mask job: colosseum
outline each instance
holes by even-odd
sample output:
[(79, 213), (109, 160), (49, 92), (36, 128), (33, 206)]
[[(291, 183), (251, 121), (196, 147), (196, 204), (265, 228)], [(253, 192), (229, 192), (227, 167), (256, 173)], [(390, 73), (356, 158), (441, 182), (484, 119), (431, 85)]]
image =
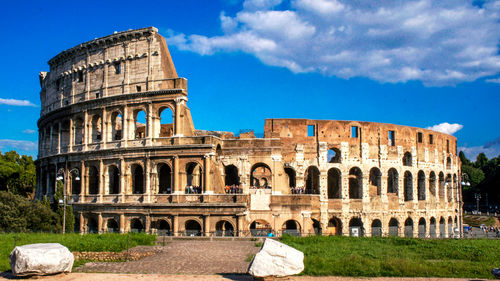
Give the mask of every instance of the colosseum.
[(75, 232), (93, 233), (141, 231), (174, 236), (260, 236), (269, 234), (378, 236), (447, 237), (460, 234), (462, 219), (462, 205), (460, 187), (460, 161), (457, 155), (457, 141), (455, 137), (426, 129), (373, 122), (296, 119), (265, 119), (263, 138), (259, 138), (251, 131), (242, 132), (237, 136), (231, 132), (196, 130), (188, 107), (187, 80), (178, 76), (165, 41), (155, 27), (119, 32), (86, 42), (60, 53), (49, 61), (50, 71), (40, 73), (41, 114), (38, 121), (39, 135), (39, 153), (37, 163), (37, 198), (52, 198), (58, 181), (64, 181), (65, 198), (75, 211)]

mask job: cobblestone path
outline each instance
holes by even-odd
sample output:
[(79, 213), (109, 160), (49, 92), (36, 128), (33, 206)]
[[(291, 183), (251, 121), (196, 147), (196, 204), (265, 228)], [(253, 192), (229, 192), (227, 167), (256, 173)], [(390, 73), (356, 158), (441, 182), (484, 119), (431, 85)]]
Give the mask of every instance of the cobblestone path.
[[(153, 247), (157, 254), (135, 261), (123, 262), (112, 262), (106, 263), (102, 262), (94, 263), (89, 263), (76, 269), (75, 272), (99, 272), (122, 273), (163, 274), (193, 274), (197, 275), (218, 274), (239, 274), (246, 273), (249, 265), (248, 259), (249, 255), (257, 253), (261, 249), (255, 246), (255, 242), (251, 241), (196, 241), (190, 240), (184, 241), (175, 240), (169, 242), (164, 246), (157, 246)], [(151, 247), (135, 247), (133, 251), (151, 251)]]

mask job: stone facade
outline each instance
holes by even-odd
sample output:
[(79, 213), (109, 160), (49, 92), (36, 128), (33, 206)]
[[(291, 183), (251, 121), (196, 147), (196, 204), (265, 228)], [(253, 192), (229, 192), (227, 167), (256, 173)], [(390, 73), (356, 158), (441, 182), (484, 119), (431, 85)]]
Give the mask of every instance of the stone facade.
[(81, 232), (124, 232), (137, 230), (175, 235), (231, 235), (240, 236), (261, 235), (273, 230), (278, 236), (286, 231), (292, 234), (355, 235), (398, 235), (430, 237), (448, 237), (455, 228), (461, 226), (460, 162), (457, 156), (457, 141), (453, 136), (419, 128), (370, 122), (291, 119), (266, 119), (263, 138), (257, 138), (250, 131), (237, 137), (228, 132), (195, 130), (187, 102), (187, 79), (178, 77), (166, 44), (154, 27), (122, 32), (87, 42), (62, 52), (49, 61), (50, 72), (40, 72), (42, 109), (39, 121), (39, 146), (37, 198), (53, 197), (57, 177), (63, 176), (68, 201), (73, 205), (77, 220), (77, 230)]

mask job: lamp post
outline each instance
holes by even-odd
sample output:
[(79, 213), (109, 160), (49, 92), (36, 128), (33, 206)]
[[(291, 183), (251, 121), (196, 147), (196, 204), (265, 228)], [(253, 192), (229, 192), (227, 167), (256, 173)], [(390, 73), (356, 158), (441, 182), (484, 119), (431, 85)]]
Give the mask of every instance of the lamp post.
[(462, 194), (462, 190), (463, 186), (470, 186), (470, 183), (468, 174), (464, 173), (463, 172), (459, 181), (458, 193), (459, 207), (458, 212), (459, 210), (459, 221), (460, 225), (459, 226), (460, 236), (463, 237), (463, 207)]
[(481, 198), (481, 194), (479, 193), (475, 193), (476, 205), (476, 209), (479, 214), (479, 202)]
[[(56, 180), (62, 180), (64, 185), (63, 188), (63, 196), (62, 203), (60, 199), (59, 202), (63, 204), (63, 220), (62, 233), (65, 234), (66, 218), (66, 197), (67, 181), (67, 177), (66, 173), (67, 169), (67, 161), (66, 163), (66, 168), (60, 168), (58, 171), (57, 175)], [(75, 173), (75, 180), (78, 181), (80, 180), (79, 174), (79, 170), (75, 168), (74, 168), (68, 172), (71, 174)]]

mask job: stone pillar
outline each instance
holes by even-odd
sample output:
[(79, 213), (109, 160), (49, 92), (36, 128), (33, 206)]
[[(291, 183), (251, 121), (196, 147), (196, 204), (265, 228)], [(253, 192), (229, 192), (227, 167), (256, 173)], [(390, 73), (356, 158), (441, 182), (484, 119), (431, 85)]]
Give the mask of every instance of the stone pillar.
[(148, 103), (146, 121), (146, 134), (147, 134), (146, 138), (147, 138), (146, 142), (149, 147), (152, 143), (153, 133), (153, 107), (152, 103)]
[(85, 164), (83, 160), (80, 163), (81, 167), (80, 172), (80, 185), (81, 183), (80, 194), (81, 202), (84, 202), (85, 197), (86, 193), (86, 188), (87, 184), (86, 181), (87, 177)]
[(122, 212), (122, 214), (120, 214), (120, 218), (119, 222), (120, 226), (119, 225), (120, 229), (120, 233), (124, 233), (125, 231), (125, 216)]
[(108, 140), (108, 129), (109, 123), (108, 121), (106, 108), (105, 107), (102, 109), (101, 128), (101, 136), (102, 148), (106, 149), (106, 144)]
[(150, 171), (151, 167), (150, 157), (146, 157), (144, 173), (145, 173), (145, 179), (144, 177), (145, 183), (146, 198), (146, 203), (150, 203), (151, 201), (151, 178), (150, 180), (151, 175)]
[(99, 192), (98, 190), (99, 198), (98, 196), (99, 200), (98, 202), (101, 203), (103, 202), (104, 184), (105, 178), (104, 179), (104, 174), (105, 174), (103, 170), (104, 170), (103, 159), (99, 160)]
[(368, 173), (363, 173), (362, 180), (362, 200), (363, 204), (368, 204), (370, 200), (370, 190), (369, 175), (369, 171), (366, 172)]
[(204, 224), (203, 228), (204, 232), (204, 236), (211, 236), (210, 229), (210, 216), (209, 214), (205, 214), (204, 217)]
[(146, 233), (150, 233), (151, 231), (151, 217), (148, 215), (146, 215), (145, 220), (145, 231)]
[(103, 233), (103, 222), (102, 213), (99, 212), (98, 215), (98, 232), (99, 234)]
[(179, 221), (178, 215), (174, 215), (172, 218), (173, 222), (172, 227), (173, 236), (179, 236), (179, 232), (178, 219)]
[(84, 232), (84, 217), (82, 212), (79, 212), (79, 221), (80, 225), (79, 226), (79, 230), (80, 234), (83, 234)]
[(127, 140), (129, 139), (128, 124), (128, 107), (126, 106), (125, 105), (123, 109), (122, 124), (122, 141), (121, 143), (123, 147), (127, 147)]
[(243, 237), (244, 235), (243, 230), (244, 232), (244, 228), (245, 228), (243, 224), (244, 220), (243, 221), (244, 216), (242, 215), (237, 215), (237, 236), (239, 237)]
[(53, 148), (53, 125), (50, 125), (50, 140), (49, 153), (52, 154)]
[(387, 172), (386, 174), (382, 174), (381, 179), (381, 200), (384, 204), (385, 202), (384, 206), (387, 207), (388, 198), (387, 195), (387, 185), (388, 185), (387, 181), (388, 177), (387, 176)]
[(62, 127), (61, 129), (62, 122), (59, 121), (58, 124), (58, 133), (57, 131), (58, 138), (58, 142), (57, 153), (59, 154), (61, 153), (62, 141)]
[(176, 99), (175, 108), (175, 119), (173, 120), (174, 122), (174, 132), (175, 136), (182, 136), (181, 132), (180, 123), (180, 105), (181, 101), (180, 99)]
[(72, 152), (73, 151), (74, 135), (73, 120), (71, 117), (69, 120), (69, 139), (68, 148), (68, 152)]
[(211, 169), (210, 165), (211, 159), (210, 160), (210, 155), (204, 155), (204, 193), (209, 194), (213, 194), (213, 192), (211, 184), (210, 169)]
[(179, 164), (179, 160), (178, 156), (174, 156), (173, 160), (173, 169), (174, 187), (174, 193), (178, 194), (181, 193), (180, 186), (179, 171), (180, 173)]
[(125, 171), (125, 162), (123, 158), (121, 158), (120, 161), (120, 200), (123, 204), (125, 201), (125, 195), (127, 192), (126, 188), (127, 188), (126, 184)]
[(89, 138), (89, 128), (88, 115), (88, 111), (85, 110), (84, 113), (84, 125), (83, 123), (84, 129), (83, 144), (84, 145), (83, 149), (85, 152), (88, 148)]

